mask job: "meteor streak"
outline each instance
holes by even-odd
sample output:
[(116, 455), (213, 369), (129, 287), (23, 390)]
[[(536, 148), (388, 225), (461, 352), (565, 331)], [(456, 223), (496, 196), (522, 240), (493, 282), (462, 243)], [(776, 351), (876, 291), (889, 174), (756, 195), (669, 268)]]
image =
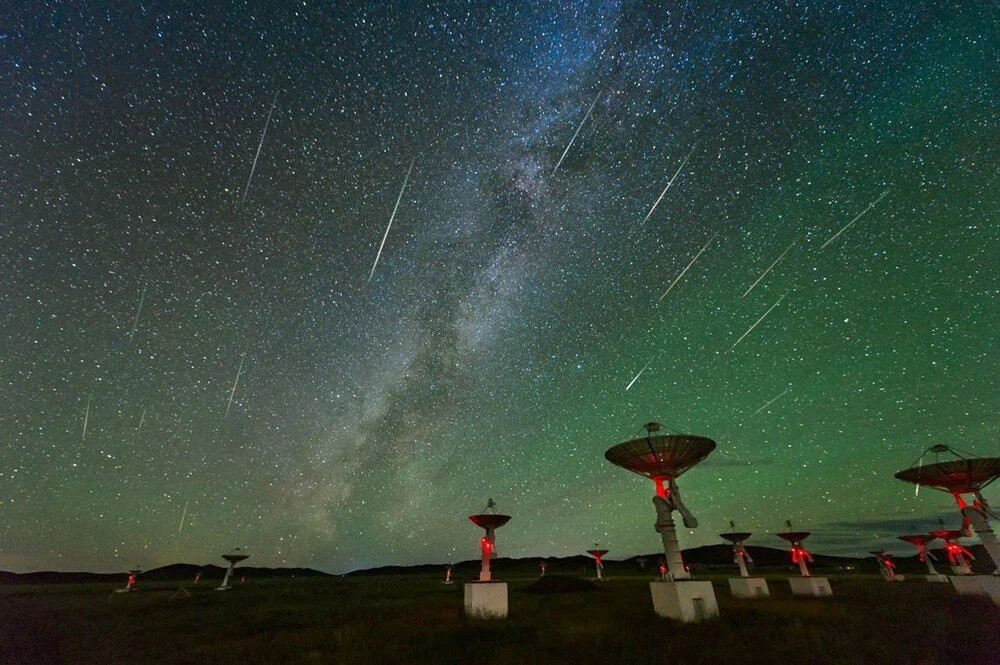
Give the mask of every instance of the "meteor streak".
[(376, 257), (371, 270), (368, 281), (371, 281), (377, 266), (387, 238), (400, 204), (404, 192), (407, 186), (411, 174), (415, 159), (416, 158), (412, 158), (402, 186), (382, 240)]
[(266, 135), (267, 130), (276, 104), (277, 94), (276, 94), (273, 99), (261, 136), (257, 150), (255, 155), (242, 199), (242, 203), (245, 203), (249, 189), (257, 164)]
[(757, 279), (747, 290), (741, 297), (745, 298), (757, 285), (775, 266), (790, 250), (797, 242), (799, 238), (796, 238), (775, 260)]
[(682, 170), (693, 152), (696, 146), (693, 146), (687, 155), (686, 155), (660, 195), (651, 208), (642, 222), (643, 225), (653, 214), (655, 210)]
[(774, 309), (779, 305), (786, 295), (782, 295), (748, 330), (731, 346), (731, 351), (765, 319), (770, 313)]
[(225, 416), (228, 416), (234, 397), (235, 393), (241, 373), (245, 358), (245, 352), (241, 357), (241, 361), (238, 370), (231, 392), (227, 406)]
[(178, 530), (179, 533), (182, 530), (184, 523), (188, 506), (189, 501), (186, 501), (182, 514)]
[(717, 231), (692, 259), (677, 277), (660, 297), (658, 302), (661, 302), (681, 279), (705, 250), (718, 234)]
[(756, 410), (753, 415), (756, 415), (767, 408), (781, 397), (787, 393), (792, 389), (788, 388), (778, 395)]
[(145, 417), (146, 413), (146, 409), (144, 408), (141, 415), (140, 421), (137, 428), (137, 433), (141, 431), (141, 428), (144, 422)]
[(147, 288), (148, 287), (144, 286), (140, 299), (136, 313), (134, 319), (132, 328), (130, 334), (130, 339), (134, 337), (135, 332), (137, 328), (138, 321), (141, 313)]
[(893, 190), (890, 188), (885, 191), (878, 199), (871, 203), (847, 224), (838, 231), (819, 248), (824, 249), (859, 219), (872, 209)]
[(88, 398), (85, 411), (85, 416), (84, 420), (81, 440), (85, 440), (88, 425), (91, 400), (91, 396), (88, 394)]
[(552, 172), (551, 176), (555, 175), (578, 135), (594, 108), (599, 98), (603, 92), (603, 87), (597, 94), (592, 102), (585, 115), (579, 124)]
[(651, 364), (655, 358), (655, 355), (653, 359), (652, 357), (646, 364), (628, 384), (625, 389), (627, 392), (631, 388), (641, 375)]

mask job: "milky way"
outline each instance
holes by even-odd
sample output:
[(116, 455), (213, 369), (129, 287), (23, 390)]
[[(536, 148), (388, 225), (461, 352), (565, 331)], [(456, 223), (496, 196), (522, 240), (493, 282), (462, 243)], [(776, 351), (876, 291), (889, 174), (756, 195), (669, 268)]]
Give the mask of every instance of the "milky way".
[[(518, 556), (578, 554), (597, 539), (614, 557), (657, 550), (651, 484), (605, 462), (603, 452), (650, 421), (717, 440), (717, 452), (682, 479), (685, 499), (702, 526), (681, 536), (686, 547), (715, 542), (731, 521), (772, 546), (786, 519), (815, 532), (810, 545), (821, 552), (901, 551), (896, 530), (957, 517), (947, 495), (914, 491), (891, 477), (934, 442), (984, 455), (996, 452), (1000, 138), (997, 19), (977, 4), (914, 7), (912, 3), (513, 3), (239, 4), (27, 2), (0, 22), (0, 444), (0, 569), (117, 569), (182, 561), (205, 562), (239, 545), (260, 565), (301, 565), (336, 571), (383, 563), (440, 562), (477, 556), (477, 531), (465, 518), (491, 498), (514, 518), (498, 538), (501, 555)], [(710, 237), (714, 239), (661, 303), (658, 298)], [(371, 280), (372, 263), (398, 196), (401, 200)], [(781, 304), (735, 347), (739, 337), (779, 299)]]

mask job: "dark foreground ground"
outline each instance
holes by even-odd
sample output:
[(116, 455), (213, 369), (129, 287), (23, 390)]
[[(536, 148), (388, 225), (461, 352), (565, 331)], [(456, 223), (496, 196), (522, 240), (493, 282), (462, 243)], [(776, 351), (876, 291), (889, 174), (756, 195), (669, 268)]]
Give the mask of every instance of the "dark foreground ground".
[(831, 578), (836, 597), (823, 600), (792, 599), (784, 577), (770, 578), (772, 599), (763, 601), (734, 601), (722, 576), (714, 579), (722, 618), (693, 626), (656, 618), (652, 611), (647, 579), (619, 577), (603, 585), (601, 591), (540, 595), (525, 593), (531, 579), (510, 579), (510, 618), (503, 621), (477, 621), (464, 618), (461, 582), (445, 587), (436, 576), (301, 579), (251, 582), (224, 593), (212, 592), (209, 584), (187, 585), (192, 597), (171, 599), (179, 583), (142, 584), (139, 592), (109, 596), (110, 585), (0, 586), (0, 663), (209, 663), (213, 665), (270, 663), (570, 663), (574, 665), (626, 663), (893, 663), (960, 664), (1000, 663), (1000, 610), (986, 599), (956, 596), (949, 585), (915, 581), (889, 585), (874, 577)]

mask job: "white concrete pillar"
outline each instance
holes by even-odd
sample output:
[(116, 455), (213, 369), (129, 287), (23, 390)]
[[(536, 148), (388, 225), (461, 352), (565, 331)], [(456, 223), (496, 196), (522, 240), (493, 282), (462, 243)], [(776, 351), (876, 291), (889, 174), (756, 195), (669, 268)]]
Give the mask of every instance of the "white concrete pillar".
[(675, 580), (683, 580), (690, 579), (691, 575), (685, 568), (675, 526), (670, 509), (662, 507), (666, 502), (657, 495), (653, 500), (657, 508), (658, 518), (654, 528), (660, 533), (668, 569), (668, 578)]
[(996, 570), (1000, 570), (1000, 541), (989, 525), (988, 520), (984, 512), (974, 507), (967, 507), (962, 510), (963, 514), (969, 521), (976, 534), (979, 538), (995, 566)]

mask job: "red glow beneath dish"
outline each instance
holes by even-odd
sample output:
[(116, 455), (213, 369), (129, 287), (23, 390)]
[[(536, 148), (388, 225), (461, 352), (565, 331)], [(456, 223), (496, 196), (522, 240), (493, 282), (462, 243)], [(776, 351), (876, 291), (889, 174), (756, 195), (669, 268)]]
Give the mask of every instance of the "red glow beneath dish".
[(807, 561), (811, 560), (811, 555), (804, 548), (800, 547), (793, 546), (790, 550), (793, 563), (798, 564), (800, 561), (805, 560)]
[(663, 484), (669, 480), (669, 476), (658, 476), (653, 478), (656, 489), (656, 495), (663, 499), (667, 499), (669, 496), (669, 489)]

